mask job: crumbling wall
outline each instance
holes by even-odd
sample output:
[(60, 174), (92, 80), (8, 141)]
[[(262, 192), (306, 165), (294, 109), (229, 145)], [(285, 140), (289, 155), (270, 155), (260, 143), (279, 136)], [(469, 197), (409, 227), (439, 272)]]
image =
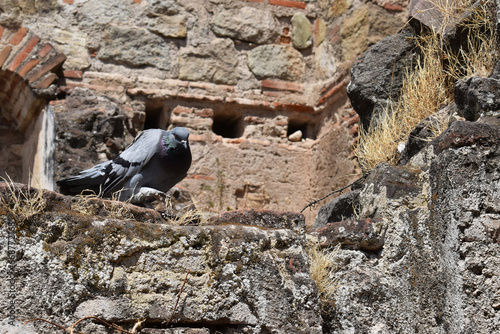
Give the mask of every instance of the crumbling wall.
[[(332, 172), (345, 175), (352, 174), (355, 163), (339, 163), (336, 155), (320, 166), (331, 165), (325, 175), (315, 165), (314, 152), (341, 119), (350, 116), (345, 92), (349, 66), (367, 46), (398, 30), (405, 22), (405, 3), (386, 4), (358, 1), (286, 1), (270, 0), (248, 1), (120, 1), (63, 1), (5, 2), (0, 5), (0, 25), (4, 31), (3, 43), (23, 29), (34, 33), (66, 56), (59, 80), (52, 82), (57, 89), (49, 94), (56, 107), (56, 121), (67, 117), (57, 113), (78, 113), (78, 107), (71, 103), (64, 107), (65, 100), (73, 97), (76, 89), (87, 89), (97, 96), (95, 101), (113, 99), (120, 105), (118, 113), (124, 117), (124, 134), (110, 136), (105, 133), (96, 145), (101, 146), (118, 138), (130, 138), (143, 128), (185, 126), (190, 130), (195, 161), (184, 185), (208, 207), (217, 201), (224, 203), (217, 208), (236, 208), (250, 201), (240, 199), (242, 194), (258, 194), (260, 206), (299, 210), (310, 198), (317, 197), (325, 183), (312, 180), (332, 180)], [(349, 154), (352, 138), (343, 124), (336, 137), (341, 143), (332, 143), (342, 157)], [(220, 189), (222, 181), (225, 195), (221, 201), (204, 197), (204, 188)], [(102, 161), (105, 156), (89, 152), (89, 165)], [(66, 175), (71, 169), (56, 164), (55, 177)], [(58, 132), (70, 131), (58, 122)], [(349, 182), (347, 177), (329, 187)], [(21, 46), (28, 44), (28, 38), (19, 40)], [(31, 59), (28, 55), (21, 65), (25, 66)], [(64, 147), (68, 144), (61, 140), (58, 147)], [(233, 159), (248, 156), (237, 163)]]

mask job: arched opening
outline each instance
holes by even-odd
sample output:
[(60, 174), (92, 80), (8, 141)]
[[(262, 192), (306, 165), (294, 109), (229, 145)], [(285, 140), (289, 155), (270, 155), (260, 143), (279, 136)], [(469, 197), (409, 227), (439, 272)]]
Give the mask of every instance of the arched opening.
[(28, 183), (46, 188), (52, 188), (51, 181), (47, 175), (51, 170), (46, 166), (52, 162), (48, 157), (51, 153), (50, 148), (48, 147), (54, 126), (49, 106), (44, 108), (46, 101), (35, 94), (27, 82), (15, 73), (7, 70), (0, 70), (0, 150), (2, 158), (0, 162), (0, 177), (17, 182)]

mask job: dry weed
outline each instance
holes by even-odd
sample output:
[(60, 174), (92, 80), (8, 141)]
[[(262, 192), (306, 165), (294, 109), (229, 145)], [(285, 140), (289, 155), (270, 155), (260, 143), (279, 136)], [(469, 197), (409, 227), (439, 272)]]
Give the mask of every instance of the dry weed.
[[(448, 47), (444, 47), (444, 42), (438, 30), (418, 39), (417, 43), (421, 56), (413, 70), (408, 69), (404, 79), (399, 101), (394, 101), (379, 115), (375, 124), (371, 124), (368, 132), (361, 129), (358, 143), (355, 153), (364, 172), (368, 172), (382, 162), (396, 163), (398, 145), (407, 141), (409, 134), (421, 121), (434, 114), (441, 108), (453, 101), (453, 84), (460, 79), (476, 75), (488, 76), (499, 58), (499, 54), (491, 10), (485, 4), (476, 8), (463, 28), (469, 30), (467, 45), (462, 47), (458, 50), (452, 50)], [(438, 9), (442, 12), (445, 19), (443, 24), (455, 20), (463, 13), (464, 9), (440, 0)], [(437, 136), (447, 127), (449, 118), (440, 116), (431, 121), (433, 134)]]
[(33, 189), (30, 185), (31, 182), (28, 182), (27, 189), (24, 189), (13, 182), (11, 178), (7, 175), (8, 180), (2, 177), (2, 180), (7, 184), (8, 194), (0, 194), (0, 206), (7, 210), (7, 211), (17, 222), (22, 223), (34, 216), (42, 212), (46, 206), (46, 201), (43, 195), (43, 191), (39, 189)]
[(119, 201), (120, 191), (113, 193), (109, 204), (103, 204), (101, 194), (98, 194), (84, 190), (81, 194), (75, 196), (75, 200), (71, 204), (71, 209), (83, 215), (94, 216), (100, 211), (100, 206), (104, 206), (107, 215), (113, 218), (122, 219), (133, 219), (134, 217), (129, 206), (130, 200), (124, 201)]
[(319, 297), (323, 305), (334, 305), (334, 295), (338, 286), (337, 281), (334, 275), (338, 270), (338, 265), (336, 261), (336, 257), (340, 248), (340, 244), (332, 249), (321, 249), (316, 240), (309, 236), (308, 255), (310, 264), (309, 269), (311, 278), (314, 280), (318, 289)]

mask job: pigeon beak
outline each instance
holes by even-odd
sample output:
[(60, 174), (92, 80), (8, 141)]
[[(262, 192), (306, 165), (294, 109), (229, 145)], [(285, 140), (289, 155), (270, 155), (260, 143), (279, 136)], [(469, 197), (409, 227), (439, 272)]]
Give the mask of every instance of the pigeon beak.
[(186, 149), (188, 145), (187, 143), (187, 140), (182, 140), (181, 142), (184, 146)]

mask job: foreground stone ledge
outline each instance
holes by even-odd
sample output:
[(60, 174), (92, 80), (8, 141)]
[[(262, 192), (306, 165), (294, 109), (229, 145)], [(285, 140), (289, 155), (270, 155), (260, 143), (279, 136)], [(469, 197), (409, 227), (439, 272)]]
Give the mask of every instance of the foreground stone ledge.
[[(225, 219), (227, 223), (215, 226), (177, 226), (102, 216), (93, 216), (71, 211), (69, 198), (52, 192), (44, 192), (47, 205), (43, 212), (33, 215), (24, 222), (18, 221), (15, 239), (16, 255), (16, 316), (23, 319), (43, 318), (67, 327), (82, 317), (96, 316), (124, 327), (131, 326), (139, 319), (146, 319), (144, 333), (204, 333), (205, 328), (215, 329), (222, 333), (260, 333), (268, 331), (278, 333), (322, 333), (322, 322), (316, 286), (309, 275), (308, 259), (303, 245), (304, 237), (289, 229), (251, 226), (256, 220), (265, 216), (271, 219), (287, 219), (299, 225), (304, 220), (301, 215), (278, 216), (267, 212), (235, 213), (234, 217), (246, 217), (247, 225), (231, 224), (231, 218)], [(8, 318), (8, 285), (0, 286), (0, 318)], [(7, 213), (5, 207), (0, 210), (0, 245), (7, 245)], [(88, 321), (80, 330), (87, 333), (107, 333), (98, 322)], [(33, 323), (39, 333), (51, 333), (55, 330), (44, 322)], [(171, 331), (161, 328), (171, 319), (175, 327), (196, 327), (185, 331)], [(0, 254), (0, 268), (6, 268), (8, 260), (3, 250)], [(178, 295), (180, 302), (172, 318), (174, 305)], [(6, 192), (5, 184), (0, 190), (3, 197)], [(103, 207), (105, 201), (96, 199)], [(184, 279), (186, 283), (179, 295)]]

